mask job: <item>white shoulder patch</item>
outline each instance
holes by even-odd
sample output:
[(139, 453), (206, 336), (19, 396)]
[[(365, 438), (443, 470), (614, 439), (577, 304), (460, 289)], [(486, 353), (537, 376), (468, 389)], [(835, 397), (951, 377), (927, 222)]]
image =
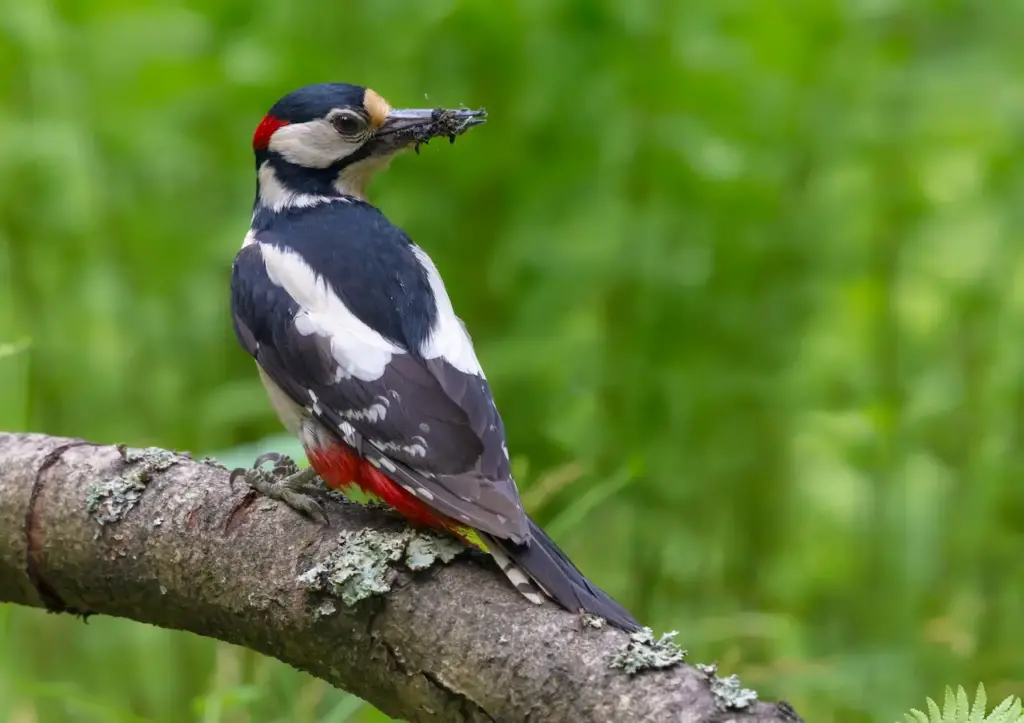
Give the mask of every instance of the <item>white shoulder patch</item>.
[(302, 193), (289, 190), (280, 180), (268, 160), (262, 164), (258, 170), (259, 192), (260, 203), (275, 212), (279, 212), (286, 208), (306, 208), (342, 200), (336, 197)]
[(419, 353), (426, 359), (442, 358), (461, 372), (484, 377), (484, 373), (479, 363), (473, 344), (464, 324), (456, 315), (444, 284), (436, 267), (425, 251), (413, 244), (413, 250), (420, 263), (426, 271), (429, 282), (434, 295), (437, 309), (437, 318), (429, 336)]
[(403, 354), (405, 350), (386, 339), (355, 316), (335, 293), (328, 283), (296, 252), (270, 244), (257, 241), (270, 280), (285, 291), (296, 301), (300, 308), (294, 320), (296, 330), (303, 335), (315, 334), (329, 340), (333, 358), (337, 364), (336, 381), (353, 377), (363, 381), (373, 381), (380, 378), (394, 355)]

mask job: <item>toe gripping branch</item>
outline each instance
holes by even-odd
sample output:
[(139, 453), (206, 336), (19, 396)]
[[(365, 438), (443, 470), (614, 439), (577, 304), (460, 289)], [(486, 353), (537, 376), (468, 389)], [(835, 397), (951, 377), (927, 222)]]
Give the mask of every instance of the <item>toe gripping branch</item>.
[[(258, 456), (251, 468), (237, 468), (230, 473), (229, 484), (233, 487), (236, 480), (242, 478), (256, 493), (283, 503), (310, 519), (329, 526), (329, 519), (321, 504), (308, 493), (317, 475), (312, 467), (300, 468), (292, 458), (286, 455), (274, 452), (269, 452)], [(264, 467), (268, 462), (273, 465), (269, 470)]]

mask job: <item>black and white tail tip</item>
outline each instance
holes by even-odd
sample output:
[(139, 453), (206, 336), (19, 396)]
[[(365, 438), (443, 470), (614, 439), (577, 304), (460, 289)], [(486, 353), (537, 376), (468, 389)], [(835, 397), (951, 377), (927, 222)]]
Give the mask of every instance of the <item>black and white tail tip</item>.
[(492, 556), (499, 567), (518, 591), (531, 602), (538, 605), (544, 603), (544, 595), (548, 594), (546, 590), (538, 591), (538, 586), (533, 583), (529, 577), (502, 549), (494, 540), (488, 540), (488, 547)]
[(533, 520), (529, 520), (529, 543), (521, 545), (491, 538), (485, 540), (496, 562), (518, 591), (533, 603), (540, 604), (544, 600), (538, 590), (567, 610), (578, 613), (586, 613), (602, 618), (613, 626), (629, 632), (642, 628), (635, 618), (617, 602), (586, 578), (553, 541)]

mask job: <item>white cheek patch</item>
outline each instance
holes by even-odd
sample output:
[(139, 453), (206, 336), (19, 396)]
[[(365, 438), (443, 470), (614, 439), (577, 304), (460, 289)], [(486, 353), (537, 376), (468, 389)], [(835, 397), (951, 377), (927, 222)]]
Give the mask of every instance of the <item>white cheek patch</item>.
[(358, 149), (361, 145), (345, 141), (331, 123), (322, 119), (303, 123), (289, 124), (281, 127), (272, 135), (268, 146), (269, 150), (279, 154), (288, 162), (308, 168), (325, 168), (346, 157)]
[(332, 357), (337, 365), (335, 381), (353, 377), (362, 381), (374, 381), (382, 377), (388, 364), (394, 355), (404, 353), (403, 349), (389, 341), (357, 318), (336, 294), (327, 282), (296, 252), (269, 244), (258, 242), (269, 279), (291, 296), (300, 308), (294, 319), (295, 330), (302, 335), (315, 334), (329, 341)]

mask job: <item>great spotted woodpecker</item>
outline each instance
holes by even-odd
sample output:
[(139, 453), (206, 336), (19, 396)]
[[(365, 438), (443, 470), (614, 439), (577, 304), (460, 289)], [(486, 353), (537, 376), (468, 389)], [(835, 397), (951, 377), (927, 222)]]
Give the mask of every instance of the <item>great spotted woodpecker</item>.
[(639, 624), (624, 608), (590, 582), (525, 512), (511, 472), (503, 424), (466, 328), (456, 315), (440, 275), (428, 255), (366, 199), (365, 183), (400, 151), (441, 136), (454, 137), (486, 119), (483, 110), (395, 110), (373, 89), (331, 82), (303, 87), (280, 99), (258, 125), (253, 140), (258, 184), (251, 227), (233, 264), (231, 295), (234, 328), (240, 344), (256, 360), (258, 372), (282, 424), (300, 439), (311, 465), (302, 471), (289, 459), (273, 454), (274, 472), (266, 471), (263, 457), (252, 468), (234, 471), (257, 490), (311, 516), (324, 515), (321, 506), (304, 491), (315, 476), (341, 492), (354, 485), (397, 510), (412, 523), (449, 532), (492, 557), (518, 590), (535, 604), (543, 601), (538, 589), (566, 609), (600, 616), (619, 628), (635, 631)]

